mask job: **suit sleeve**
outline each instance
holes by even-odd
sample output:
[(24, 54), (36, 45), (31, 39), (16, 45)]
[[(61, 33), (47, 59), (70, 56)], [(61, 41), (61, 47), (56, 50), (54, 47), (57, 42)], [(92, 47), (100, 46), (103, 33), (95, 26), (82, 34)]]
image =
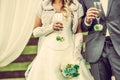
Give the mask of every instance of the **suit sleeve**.
[(85, 23), (85, 18), (87, 10), (87, 8), (85, 4), (85, 0), (80, 0), (78, 1), (82, 4), (83, 8), (83, 13), (84, 13), (82, 17), (82, 21), (81, 26), (82, 31), (85, 32), (89, 31), (90, 26), (87, 26)]

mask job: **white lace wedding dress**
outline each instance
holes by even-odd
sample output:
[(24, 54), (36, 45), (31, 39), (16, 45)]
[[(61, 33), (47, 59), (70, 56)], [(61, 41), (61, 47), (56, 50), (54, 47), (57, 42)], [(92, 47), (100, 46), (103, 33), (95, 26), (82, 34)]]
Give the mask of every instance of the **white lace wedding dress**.
[[(63, 21), (63, 25), (64, 27), (62, 31), (57, 31), (50, 34), (46, 36), (43, 42), (38, 54), (30, 67), (30, 71), (29, 68), (26, 73), (28, 73), (26, 79), (27, 80), (91, 80), (91, 75), (85, 65), (84, 60), (81, 60), (80, 63), (80, 75), (78, 77), (70, 79), (65, 78), (62, 74), (60, 68), (61, 64), (77, 63), (78, 62), (74, 62), (74, 53), (73, 55), (74, 47), (74, 43), (73, 34), (71, 30), (71, 21), (72, 21), (71, 17), (68, 17), (67, 19)], [(62, 36), (63, 38), (63, 40), (59, 41), (61, 40), (56, 40), (57, 35), (58, 36)], [(60, 12), (59, 14), (61, 14)]]

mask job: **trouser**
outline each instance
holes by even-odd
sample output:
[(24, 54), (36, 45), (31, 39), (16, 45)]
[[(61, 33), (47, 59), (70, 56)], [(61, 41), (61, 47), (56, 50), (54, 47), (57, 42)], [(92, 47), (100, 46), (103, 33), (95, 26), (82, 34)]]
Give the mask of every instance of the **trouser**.
[[(115, 80), (120, 80), (120, 57), (115, 50), (112, 43), (111, 39), (108, 37), (107, 37), (105, 41), (105, 42), (102, 54), (99, 60), (95, 63), (91, 63), (91, 71), (93, 75), (95, 80), (111, 80), (111, 76), (114, 75), (115, 76)], [(119, 45), (118, 47), (120, 47)]]

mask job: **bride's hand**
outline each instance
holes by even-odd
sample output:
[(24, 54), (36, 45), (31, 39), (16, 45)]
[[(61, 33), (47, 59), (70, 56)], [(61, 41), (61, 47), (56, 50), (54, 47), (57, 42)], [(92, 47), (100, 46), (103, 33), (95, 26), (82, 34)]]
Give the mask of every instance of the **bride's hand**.
[(54, 22), (53, 25), (53, 29), (56, 31), (62, 31), (63, 27), (63, 24), (60, 22)]

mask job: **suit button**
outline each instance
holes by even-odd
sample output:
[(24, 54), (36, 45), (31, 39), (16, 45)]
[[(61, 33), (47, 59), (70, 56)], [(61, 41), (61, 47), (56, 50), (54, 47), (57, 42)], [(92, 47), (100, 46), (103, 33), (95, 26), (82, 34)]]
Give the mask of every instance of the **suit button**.
[(103, 33), (104, 37), (106, 34), (107, 33)]

